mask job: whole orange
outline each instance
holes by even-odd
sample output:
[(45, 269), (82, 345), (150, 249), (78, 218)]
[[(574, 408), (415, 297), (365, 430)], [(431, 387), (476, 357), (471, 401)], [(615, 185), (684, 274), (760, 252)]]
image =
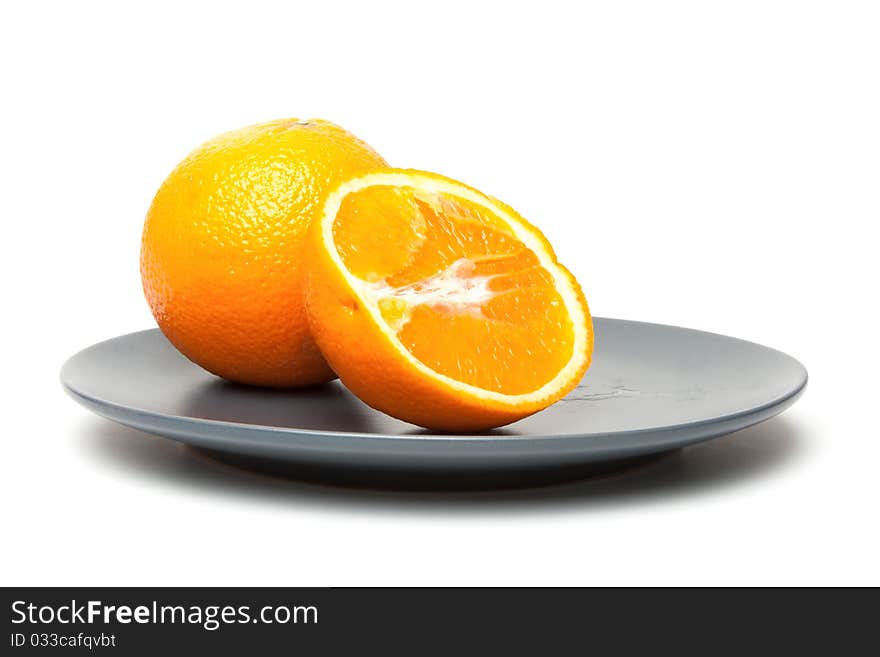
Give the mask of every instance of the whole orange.
[(302, 244), (310, 223), (318, 214), (327, 193), (346, 178), (387, 165), (372, 148), (341, 127), (322, 120), (284, 119), (243, 128), (217, 136), (195, 150), (175, 168), (159, 189), (148, 212), (143, 233), (140, 265), (145, 296), (162, 332), (185, 356), (214, 374), (241, 383), (277, 387), (307, 385), (328, 381), (335, 377), (310, 336), (304, 304)]

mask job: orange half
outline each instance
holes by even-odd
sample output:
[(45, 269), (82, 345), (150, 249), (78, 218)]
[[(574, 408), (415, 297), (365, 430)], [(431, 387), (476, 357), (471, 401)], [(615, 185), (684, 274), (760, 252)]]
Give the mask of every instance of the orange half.
[(558, 261), (545, 237), (509, 207), (459, 182), (431, 173), (408, 170), (383, 170), (346, 181), (327, 198), (321, 218), (311, 226), (307, 308), (311, 331), (323, 355), (345, 385), (370, 406), (407, 422), (444, 431), (474, 431), (505, 425), (547, 407), (575, 387), (589, 366), (593, 343), (592, 325), (586, 301), (576, 280)]

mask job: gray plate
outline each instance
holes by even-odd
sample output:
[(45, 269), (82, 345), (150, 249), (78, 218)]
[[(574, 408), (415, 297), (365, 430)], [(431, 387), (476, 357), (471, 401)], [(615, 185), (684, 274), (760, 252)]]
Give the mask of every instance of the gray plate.
[(445, 435), (428, 432), (372, 410), (337, 382), (302, 390), (280, 391), (236, 385), (218, 379), (187, 360), (156, 329), (125, 335), (92, 346), (71, 357), (61, 370), (62, 384), (75, 400), (96, 413), (120, 423), (192, 445), (241, 464), (277, 470), (300, 478), (401, 487), (473, 487), (532, 484), (574, 478), (618, 467), (747, 427), (776, 415), (794, 402), (806, 385), (807, 371), (798, 361), (774, 349), (720, 335), (676, 327), (612, 319), (595, 318), (596, 346), (593, 365), (580, 385), (564, 399), (543, 412), (503, 428), (481, 435)]

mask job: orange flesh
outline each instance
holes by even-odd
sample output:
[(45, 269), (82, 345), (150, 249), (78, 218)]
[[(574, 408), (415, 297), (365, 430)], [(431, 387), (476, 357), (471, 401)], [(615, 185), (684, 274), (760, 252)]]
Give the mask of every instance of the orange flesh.
[(539, 263), (538, 258), (515, 235), (506, 223), (487, 209), (462, 198), (401, 187), (372, 186), (345, 196), (332, 228), (335, 245), (348, 271), (364, 282), (385, 320), (409, 352), (431, 369), (459, 381), (488, 390), (514, 395), (532, 392), (553, 378), (572, 358), (574, 337), (571, 321), (549, 273)]

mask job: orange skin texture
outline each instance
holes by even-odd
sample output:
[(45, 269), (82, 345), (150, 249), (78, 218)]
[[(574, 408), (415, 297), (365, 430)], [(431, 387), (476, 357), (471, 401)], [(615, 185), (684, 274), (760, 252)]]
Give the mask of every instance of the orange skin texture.
[(162, 332), (184, 355), (208, 371), (231, 381), (260, 386), (286, 387), (316, 384), (336, 378), (310, 335), (304, 302), (303, 244), (311, 221), (319, 214), (327, 192), (345, 179), (386, 165), (385, 161), (369, 146), (340, 127), (326, 121), (285, 119), (247, 127), (221, 135), (200, 146), (175, 168), (158, 191), (147, 214), (143, 234), (140, 266), (145, 297)]
[[(470, 397), (438, 381), (426, 377), (412, 367), (400, 353), (398, 348), (375, 322), (328, 254), (321, 232), (321, 221), (315, 221), (309, 232), (307, 252), (309, 265), (306, 299), (311, 331), (321, 351), (342, 382), (363, 401), (375, 409), (407, 422), (439, 431), (462, 433), (482, 431), (511, 423), (540, 411), (564, 396), (579, 383), (589, 366), (593, 345), (591, 321), (586, 301), (576, 279), (560, 265), (576, 292), (590, 326), (586, 358), (568, 385), (539, 400), (512, 404)], [(522, 220), (523, 224), (537, 235), (558, 265), (553, 249), (539, 230)], [(496, 199), (491, 200), (516, 218), (520, 216), (513, 210)], [(436, 174), (429, 175), (449, 180)]]

